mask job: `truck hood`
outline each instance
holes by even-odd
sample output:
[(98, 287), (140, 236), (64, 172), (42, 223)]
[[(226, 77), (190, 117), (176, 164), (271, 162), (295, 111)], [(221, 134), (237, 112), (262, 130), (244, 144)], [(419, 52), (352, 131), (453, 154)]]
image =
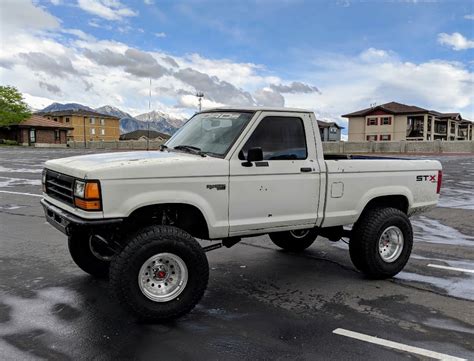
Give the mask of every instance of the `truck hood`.
[(228, 174), (228, 162), (224, 159), (207, 156), (208, 157), (202, 157), (198, 155), (178, 152), (158, 151), (136, 151), (134, 152), (118, 152), (76, 156), (51, 160), (45, 163), (46, 168), (82, 179), (118, 179), (141, 178), (149, 178), (203, 176), (215, 176)]

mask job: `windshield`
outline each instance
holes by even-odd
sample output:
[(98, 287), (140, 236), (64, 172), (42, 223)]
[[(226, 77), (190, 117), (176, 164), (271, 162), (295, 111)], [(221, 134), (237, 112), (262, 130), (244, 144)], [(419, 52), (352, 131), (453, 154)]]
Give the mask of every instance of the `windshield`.
[(169, 149), (174, 148), (182, 150), (186, 148), (190, 149), (194, 148), (204, 153), (220, 157), (224, 156), (230, 148), (253, 115), (253, 113), (241, 112), (212, 112), (208, 113), (201, 113), (197, 114), (193, 117), (176, 133), (170, 139), (166, 144)]

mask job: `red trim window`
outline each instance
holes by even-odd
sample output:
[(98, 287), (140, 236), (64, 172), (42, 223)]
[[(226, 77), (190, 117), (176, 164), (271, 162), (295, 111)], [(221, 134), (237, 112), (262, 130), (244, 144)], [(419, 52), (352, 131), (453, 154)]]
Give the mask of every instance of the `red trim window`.
[(370, 117), (368, 118), (367, 119), (367, 125), (369, 126), (376, 125), (374, 126), (378, 125), (378, 118), (374, 117)]
[(367, 135), (367, 138), (366, 136), (367, 141), (377, 141), (377, 135)]
[(391, 125), (392, 123), (392, 117), (382, 117), (381, 120), (381, 125)]
[(385, 134), (387, 135), (380, 135), (380, 140), (383, 141), (391, 141), (391, 135), (389, 134)]

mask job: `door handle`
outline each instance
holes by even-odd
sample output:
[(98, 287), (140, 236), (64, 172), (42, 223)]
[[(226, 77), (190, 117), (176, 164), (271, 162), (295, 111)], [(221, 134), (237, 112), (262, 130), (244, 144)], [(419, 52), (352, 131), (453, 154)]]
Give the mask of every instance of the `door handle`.
[(311, 172), (312, 170), (312, 168), (310, 167), (304, 167), (300, 168), (300, 171), (303, 172)]

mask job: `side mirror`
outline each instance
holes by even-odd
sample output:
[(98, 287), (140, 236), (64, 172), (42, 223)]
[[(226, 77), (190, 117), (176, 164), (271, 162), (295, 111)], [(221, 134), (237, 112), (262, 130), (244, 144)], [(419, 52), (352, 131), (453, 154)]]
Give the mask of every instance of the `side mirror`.
[(263, 153), (262, 148), (258, 147), (254, 147), (256, 148), (251, 148), (248, 150), (247, 159), (248, 162), (262, 161), (263, 159)]
[(242, 165), (246, 167), (250, 167), (253, 165), (252, 162), (262, 161), (263, 159), (263, 153), (262, 148), (258, 147), (254, 147), (256, 148), (251, 148), (248, 150), (247, 157), (247, 161), (242, 163)]

